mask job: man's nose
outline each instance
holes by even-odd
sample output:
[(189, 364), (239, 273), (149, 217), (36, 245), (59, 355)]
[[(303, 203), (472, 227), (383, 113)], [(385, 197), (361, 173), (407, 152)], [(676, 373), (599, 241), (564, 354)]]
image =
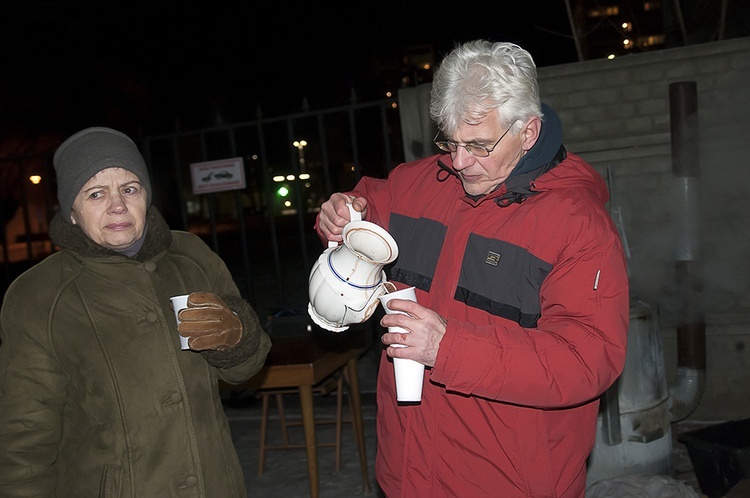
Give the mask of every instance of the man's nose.
[(475, 160), (474, 156), (470, 154), (463, 146), (459, 146), (453, 156), (452, 160), (453, 166), (456, 171), (460, 171), (473, 164)]

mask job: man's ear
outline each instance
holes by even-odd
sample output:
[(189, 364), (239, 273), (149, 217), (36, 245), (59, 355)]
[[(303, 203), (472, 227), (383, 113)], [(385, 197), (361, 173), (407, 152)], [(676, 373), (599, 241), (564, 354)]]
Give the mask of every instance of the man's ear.
[(525, 152), (529, 150), (534, 146), (538, 139), (541, 131), (542, 121), (538, 116), (532, 116), (525, 124), (520, 133), (522, 137), (522, 147)]

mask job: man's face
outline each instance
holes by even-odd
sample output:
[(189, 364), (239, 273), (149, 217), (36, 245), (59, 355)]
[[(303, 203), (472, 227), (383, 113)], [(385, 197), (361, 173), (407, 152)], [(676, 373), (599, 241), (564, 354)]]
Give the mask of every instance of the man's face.
[[(461, 180), (465, 192), (470, 195), (482, 195), (491, 192), (496, 186), (505, 181), (517, 164), (524, 152), (522, 135), (511, 130), (504, 136), (487, 157), (479, 157), (469, 154), (464, 147), (458, 147), (457, 151), (451, 154), (454, 169)], [(475, 144), (491, 148), (508, 128), (500, 125), (497, 115), (491, 114), (482, 121), (477, 124), (462, 123), (451, 140), (463, 144)]]
[(128, 248), (142, 236), (145, 228), (147, 207), (146, 203), (147, 195), (136, 175), (126, 169), (114, 167), (102, 170), (90, 179), (81, 189), (74, 201), (71, 211), (71, 220), (73, 224), (80, 226), (84, 233), (97, 244), (113, 250), (123, 250)]

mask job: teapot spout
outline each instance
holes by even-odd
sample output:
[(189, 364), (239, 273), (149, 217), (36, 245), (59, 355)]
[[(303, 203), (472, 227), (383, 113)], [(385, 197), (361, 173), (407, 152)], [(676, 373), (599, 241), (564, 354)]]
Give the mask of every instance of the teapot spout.
[(398, 289), (397, 288), (392, 282), (388, 281), (384, 281), (383, 284), (385, 291), (384, 293), (389, 293), (394, 292)]
[(369, 311), (366, 319), (370, 317), (379, 303), (379, 298), (383, 295), (389, 292), (392, 292), (396, 289), (394, 284), (385, 280), (385, 274), (383, 274), (383, 281), (369, 297), (367, 301), (360, 311)]
[(391, 287), (396, 288), (389, 282), (385, 281), (385, 274), (383, 274), (383, 283), (379, 284), (369, 296), (365, 304), (359, 309), (355, 310), (347, 306), (346, 312), (343, 321), (346, 323), (361, 323), (366, 321), (372, 316), (380, 302), (379, 297), (390, 291), (386, 290)]
[[(341, 332), (347, 330), (351, 324), (363, 323), (370, 318), (375, 311), (379, 303), (379, 297), (388, 292), (392, 292), (396, 288), (391, 283), (386, 281), (380, 284), (371, 292), (363, 306), (359, 309), (355, 309), (348, 305), (344, 305), (343, 310), (343, 315), (334, 323), (319, 314), (315, 309), (312, 302), (308, 304), (308, 313), (315, 324), (326, 330), (334, 332)], [(385, 274), (382, 278), (385, 279)]]

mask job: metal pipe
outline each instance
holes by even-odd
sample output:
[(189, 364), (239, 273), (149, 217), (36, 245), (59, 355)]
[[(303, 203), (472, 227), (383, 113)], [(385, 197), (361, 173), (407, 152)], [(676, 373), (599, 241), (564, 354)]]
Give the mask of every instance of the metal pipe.
[(600, 403), (600, 412), (602, 416), (602, 439), (605, 444), (610, 446), (619, 445), (622, 441), (622, 430), (620, 420), (619, 391), (619, 379), (601, 396)]
[(729, 0), (722, 0), (721, 5), (720, 20), (718, 38), (719, 41), (724, 40), (726, 21)]
[(678, 364), (676, 381), (670, 387), (668, 404), (673, 422), (685, 419), (696, 409), (702, 399), (706, 383), (706, 335), (705, 316), (702, 303), (702, 290), (703, 286), (699, 261), (699, 184), (700, 168), (697, 87), (696, 82), (676, 82), (669, 85), (671, 135), (672, 139), (672, 169), (675, 182), (676, 233), (676, 285), (681, 298), (679, 305), (677, 331)]
[(257, 130), (262, 170), (263, 183), (267, 201), (266, 212), (269, 221), (270, 231), (270, 238), (272, 246), (274, 263), (275, 278), (278, 288), (278, 296), (281, 302), (286, 303), (286, 289), (283, 281), (279, 251), (279, 246), (276, 222), (276, 216), (275, 209), (273, 205), (273, 198), (272, 185), (269, 176), (269, 168), (264, 129), (262, 112), (259, 104), (256, 112), (257, 120)]
[(682, 11), (681, 4), (679, 0), (673, 0), (674, 7), (675, 11), (675, 15), (679, 26), (683, 41), (684, 46), (689, 46), (689, 41), (687, 31)]
[(581, 46), (579, 39), (578, 30), (574, 19), (569, 0), (565, 0), (566, 10), (571, 30), (572, 38), (573, 38), (576, 51), (579, 62), (583, 62), (584, 58)]

